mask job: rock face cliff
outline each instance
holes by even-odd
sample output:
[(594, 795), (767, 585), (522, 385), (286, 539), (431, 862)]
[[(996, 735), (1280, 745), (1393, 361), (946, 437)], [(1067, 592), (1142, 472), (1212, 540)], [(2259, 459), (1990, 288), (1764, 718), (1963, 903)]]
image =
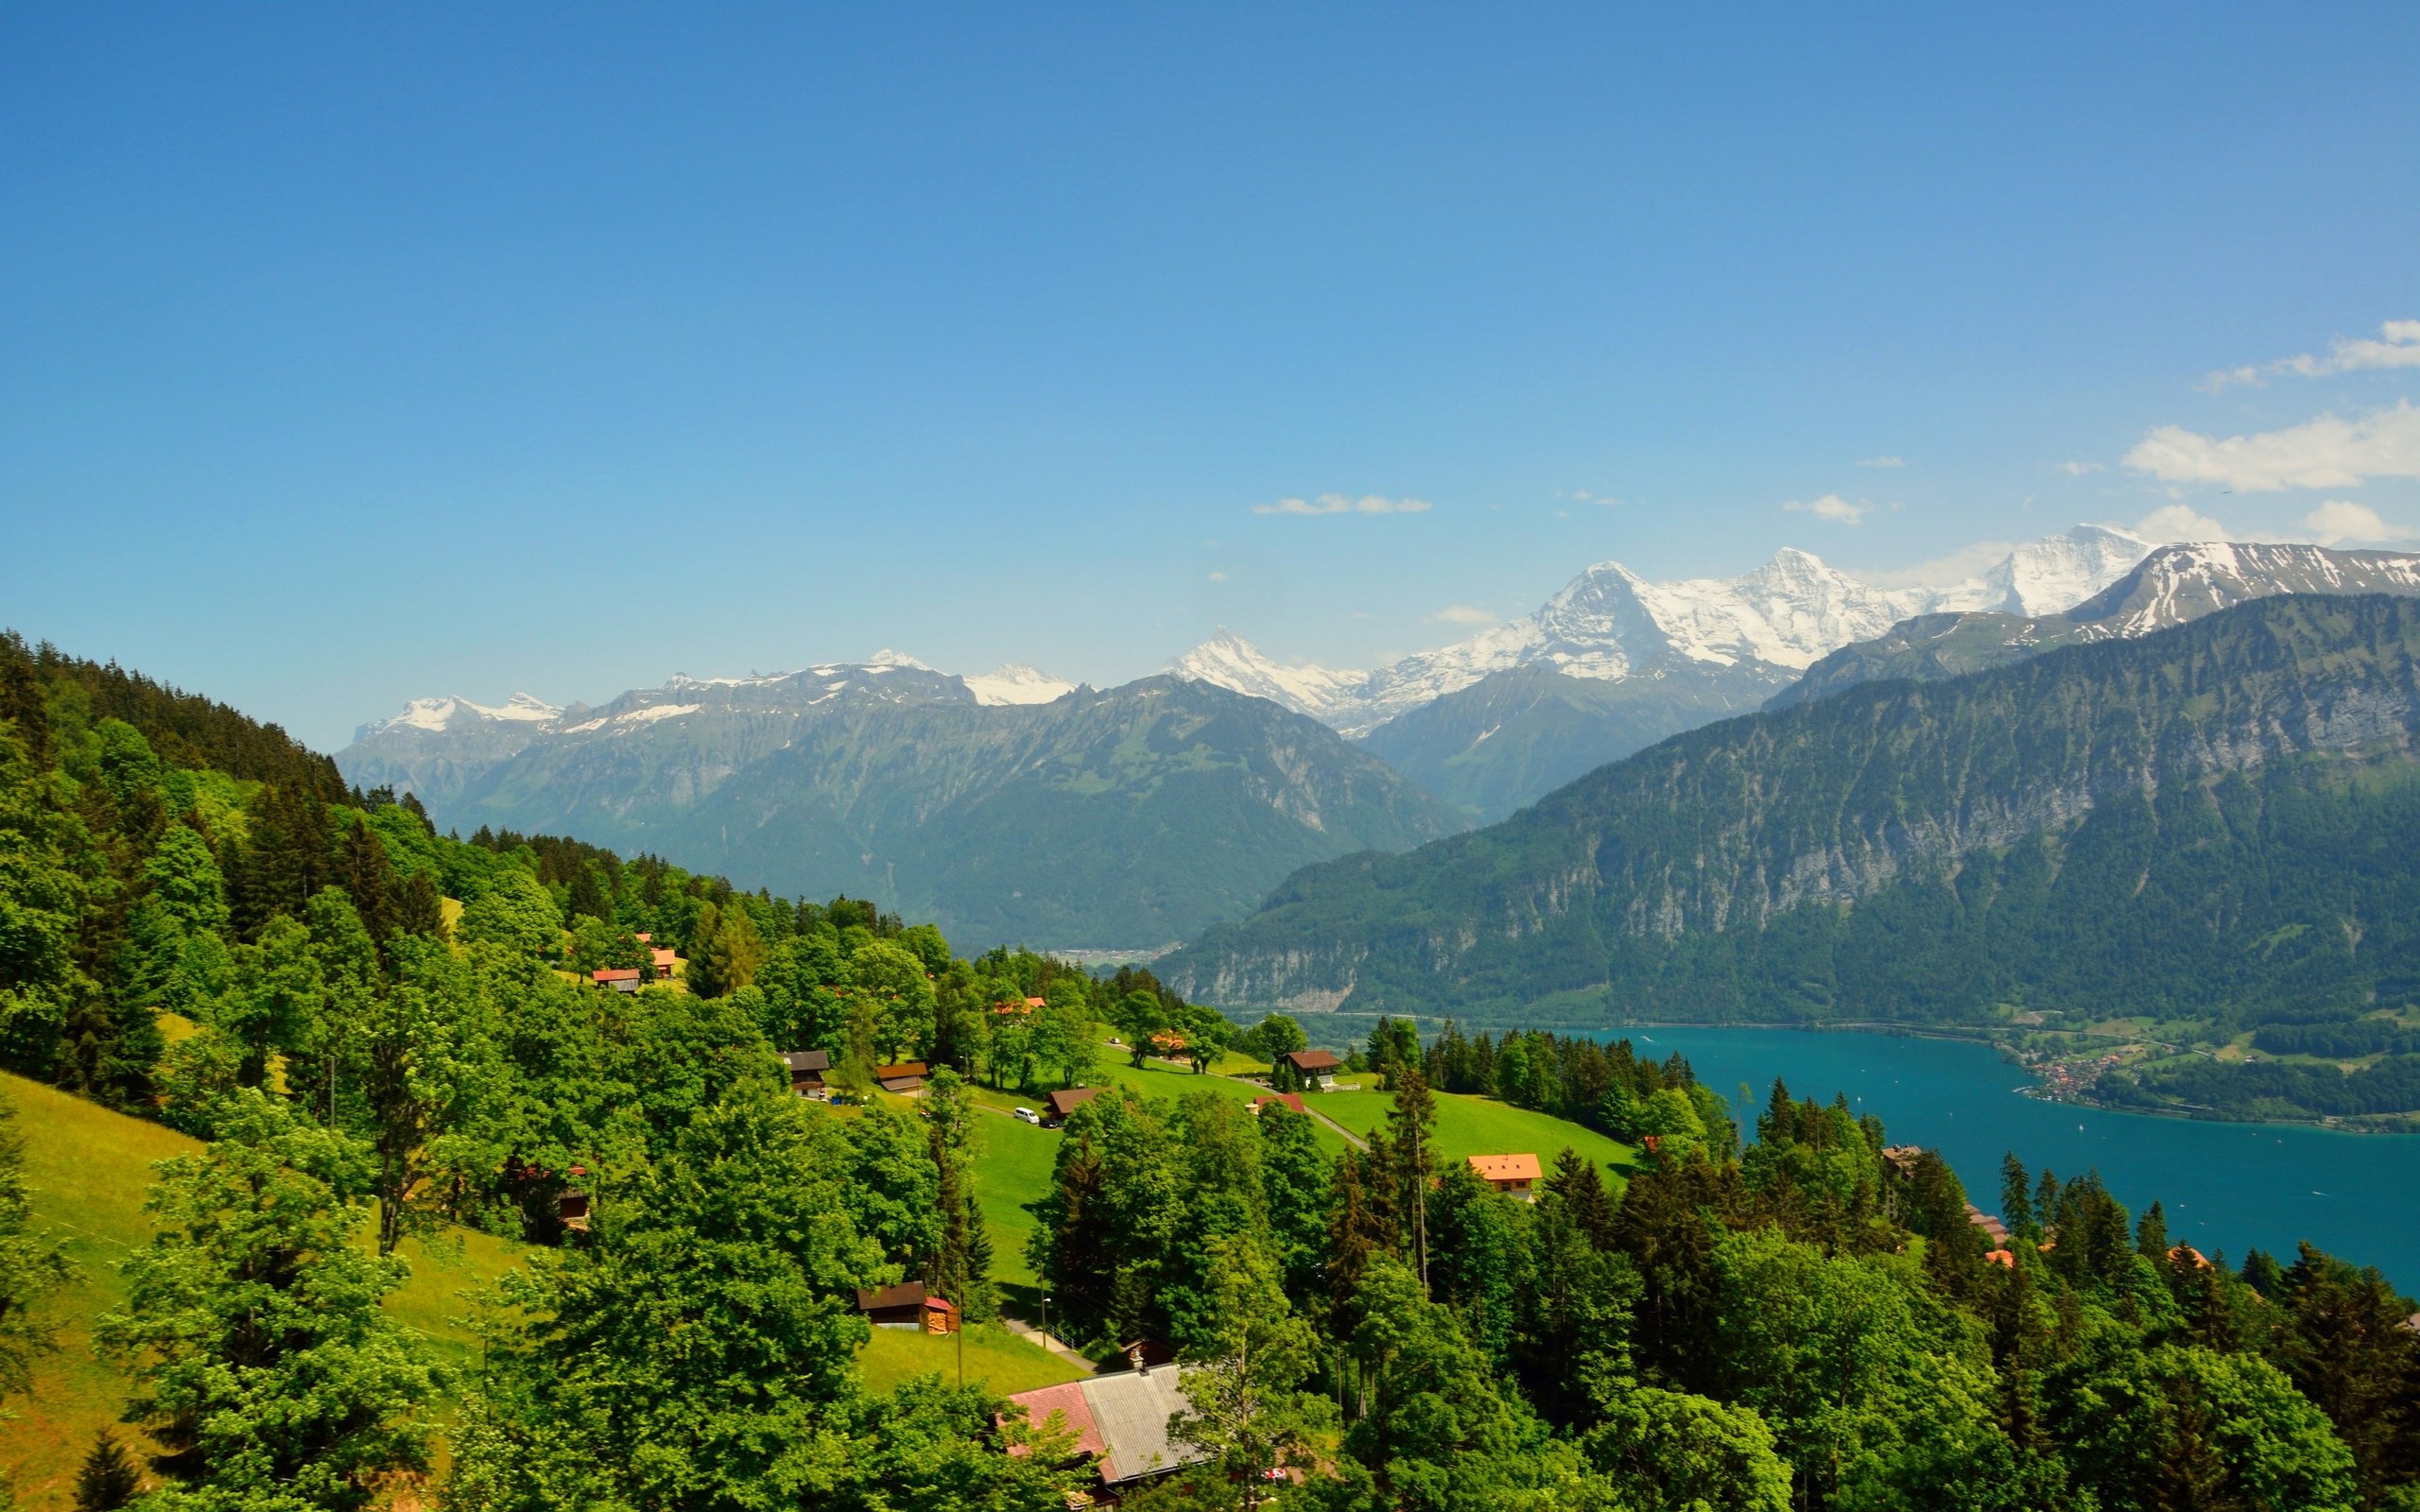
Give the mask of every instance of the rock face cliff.
[(2289, 991), (2362, 992), (2411, 969), (2420, 821), (2412, 732), (2420, 728), (2420, 603), (2385, 597), (2269, 597), (2147, 637), (2080, 645), (1948, 682), (1877, 682), (1825, 699), (1702, 728), (1587, 775), (1503, 823), (1396, 856), (1353, 856), (1297, 873), (1250, 919), (1215, 931), (1162, 965), (1172, 986), (1213, 1003), (1604, 1021), (1611, 1017), (1960, 1019), (2043, 997), (2110, 1003), (2132, 991), (2240, 998)]

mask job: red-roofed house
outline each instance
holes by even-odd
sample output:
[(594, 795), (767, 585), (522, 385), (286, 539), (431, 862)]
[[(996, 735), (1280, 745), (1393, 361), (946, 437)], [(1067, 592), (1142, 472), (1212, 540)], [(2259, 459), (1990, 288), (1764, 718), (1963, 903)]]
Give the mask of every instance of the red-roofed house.
[(667, 947), (657, 947), (650, 950), (651, 963), (659, 980), (673, 976), (678, 958), (675, 950)]
[(1030, 1424), (1076, 1434), (1075, 1453), (1093, 1460), (1102, 1497), (1088, 1503), (1098, 1506), (1142, 1481), (1171, 1472), (1203, 1457), (1201, 1452), (1173, 1442), (1167, 1432), (1171, 1416), (1191, 1410), (1176, 1369), (1161, 1367), (1101, 1374), (1074, 1383), (1014, 1395), (1007, 1400), (1024, 1410)]
[(631, 993), (637, 992), (642, 985), (640, 970), (633, 969), (599, 969), (591, 973), (592, 981), (599, 985), (607, 986), (619, 992)]
[(1255, 1116), (1263, 1111), (1266, 1107), (1274, 1104), (1282, 1105), (1297, 1113), (1304, 1113), (1307, 1111), (1302, 1096), (1297, 1093), (1287, 1092), (1261, 1095), (1254, 1098), (1251, 1106)]

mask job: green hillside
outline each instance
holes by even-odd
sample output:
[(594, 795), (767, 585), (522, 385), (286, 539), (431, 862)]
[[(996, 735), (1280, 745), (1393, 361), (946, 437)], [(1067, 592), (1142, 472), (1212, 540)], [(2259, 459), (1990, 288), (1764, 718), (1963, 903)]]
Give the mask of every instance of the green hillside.
[[(153, 1123), (119, 1114), (51, 1088), (0, 1072), (0, 1093), (16, 1106), (36, 1228), (52, 1231), (79, 1268), (79, 1281), (48, 1304), (60, 1348), (37, 1366), (30, 1394), (7, 1405), (14, 1418), (0, 1418), (0, 1466), (10, 1467), (28, 1507), (66, 1507), (75, 1468), (99, 1428), (116, 1423), (130, 1385), (124, 1374), (91, 1350), (94, 1319), (123, 1305), (127, 1293), (114, 1263), (150, 1240), (151, 1227), (143, 1206), (154, 1161), (198, 1151), (198, 1142)], [(477, 1342), (460, 1321), (470, 1309), (462, 1294), (491, 1281), (512, 1263), (515, 1246), (493, 1236), (458, 1228), (431, 1245), (406, 1238), (399, 1251), (412, 1267), (408, 1283), (386, 1300), (388, 1314), (426, 1339), (438, 1360), (458, 1367), (475, 1362)]]
[[(1443, 1092), (1433, 1093), (1436, 1106), (1436, 1150), (1440, 1159), (1452, 1161), (1481, 1154), (1534, 1153), (1549, 1168), (1558, 1153), (1568, 1146), (1606, 1170), (1616, 1189), (1636, 1157), (1633, 1148), (1590, 1128), (1548, 1114), (1519, 1108), (1489, 1097)], [(1392, 1093), (1373, 1090), (1310, 1094), (1305, 1103), (1347, 1127), (1364, 1135), (1384, 1127), (1393, 1111), (1395, 1099)]]

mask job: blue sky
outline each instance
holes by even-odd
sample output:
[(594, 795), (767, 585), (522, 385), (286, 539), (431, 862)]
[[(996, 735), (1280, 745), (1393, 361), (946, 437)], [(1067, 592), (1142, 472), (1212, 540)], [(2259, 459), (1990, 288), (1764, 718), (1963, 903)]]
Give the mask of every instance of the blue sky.
[[(21, 4), (0, 17), (0, 622), (221, 696), (327, 747), (417, 694), (599, 699), (631, 685), (907, 649), (950, 671), (1017, 660), (1103, 684), (1148, 672), (1223, 622), (1283, 656), (1357, 665), (1467, 633), (1440, 616), (1524, 612), (1588, 561), (1616, 558), (1652, 576), (1738, 573), (1786, 543), (1877, 575), (2084, 520), (2202, 519), (2252, 537), (2420, 533), (2420, 9), (2077, 8), (1989, 17), (1866, 9), (1553, 7), (111, 8)], [(1427, 508), (1295, 514), (1271, 506), (1325, 493)]]

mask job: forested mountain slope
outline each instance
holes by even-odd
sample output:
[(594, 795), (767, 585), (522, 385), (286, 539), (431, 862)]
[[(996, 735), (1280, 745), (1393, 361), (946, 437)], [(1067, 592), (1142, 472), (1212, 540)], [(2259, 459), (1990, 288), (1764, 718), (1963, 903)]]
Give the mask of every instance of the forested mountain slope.
[(2347, 1017), (2371, 1001), (2420, 991), (2420, 783), (2411, 737), (2420, 725), (2420, 604), (2394, 598), (2295, 596), (2262, 600), (2145, 639), (2082, 646), (1943, 684), (1888, 683), (1695, 730), (1582, 779), (1504, 823), (1399, 856), (1355, 856), (1297, 874), (1252, 919), (1210, 934), (1165, 964), (1179, 991), (1221, 1003), (1443, 1012), (1463, 1018), (1973, 1021), (2007, 1003), (2082, 1012), (2220, 1011), (2257, 1018), (2284, 1007)]
[[(1113, 947), (1161, 944), (1248, 912), (1273, 885), (1303, 865), (1357, 850), (1407, 849), (1463, 828), (1461, 816), (1328, 729), (1265, 700), (1165, 676), (1032, 705), (979, 705), (961, 679), (913, 666), (817, 668), (786, 679), (678, 685), (632, 695), (531, 733), (513, 752), (420, 792), (441, 824), (565, 833), (625, 850), (649, 850), (786, 892), (862, 894), (970, 941)], [(433, 744), (415, 739), (406, 769), (385, 735), (342, 756), (356, 782), (435, 774)]]

